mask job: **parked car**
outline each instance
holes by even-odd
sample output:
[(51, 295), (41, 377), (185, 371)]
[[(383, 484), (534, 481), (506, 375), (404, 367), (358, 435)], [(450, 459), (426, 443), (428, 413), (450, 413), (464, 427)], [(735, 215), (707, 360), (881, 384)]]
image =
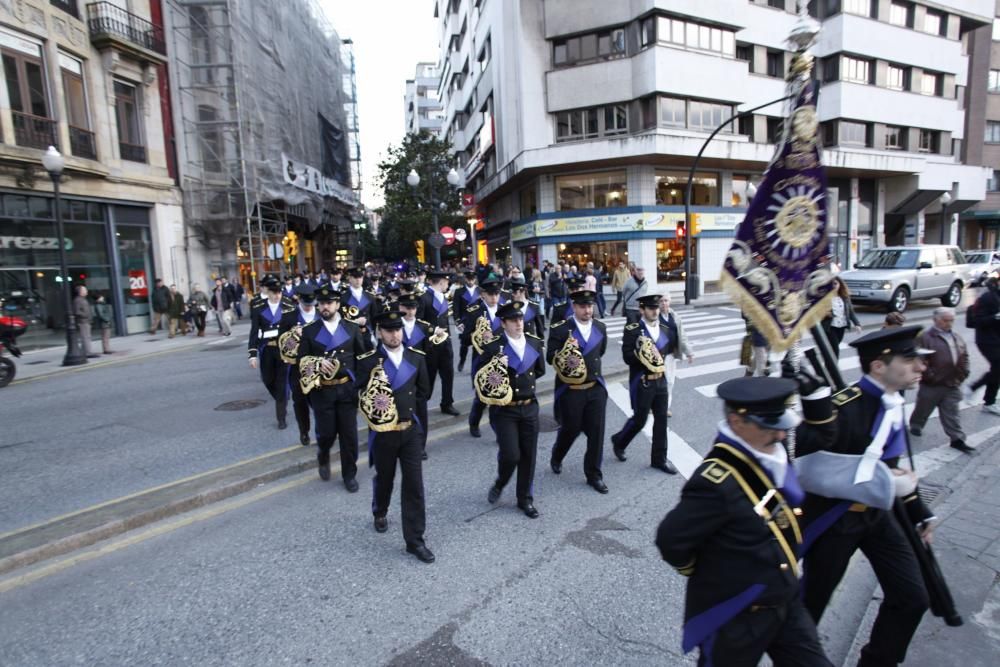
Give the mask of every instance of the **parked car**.
[(973, 250), (963, 252), (970, 267), (969, 274), (969, 285), (978, 286), (983, 284), (987, 278), (1000, 272), (1000, 252), (992, 250)]
[(939, 245), (923, 245), (919, 246), (895, 246), (869, 250), (852, 269), (839, 274), (849, 289), (852, 300), (857, 303), (882, 305), (889, 311), (903, 312), (912, 299), (940, 298), (942, 304), (949, 307), (957, 306), (961, 299), (962, 290), (968, 282), (969, 267), (963, 254), (957, 246)]

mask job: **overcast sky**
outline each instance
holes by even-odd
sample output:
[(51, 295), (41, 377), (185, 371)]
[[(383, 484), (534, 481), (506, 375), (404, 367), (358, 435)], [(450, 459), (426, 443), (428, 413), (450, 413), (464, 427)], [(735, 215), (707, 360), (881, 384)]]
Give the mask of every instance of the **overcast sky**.
[(390, 145), (399, 144), (404, 134), (404, 96), (406, 79), (413, 77), (417, 61), (437, 61), (438, 49), (432, 0), (320, 0), (330, 21), (342, 39), (353, 38), (355, 50), (363, 186), (362, 200), (369, 208), (382, 205), (381, 192), (375, 188), (376, 167)]

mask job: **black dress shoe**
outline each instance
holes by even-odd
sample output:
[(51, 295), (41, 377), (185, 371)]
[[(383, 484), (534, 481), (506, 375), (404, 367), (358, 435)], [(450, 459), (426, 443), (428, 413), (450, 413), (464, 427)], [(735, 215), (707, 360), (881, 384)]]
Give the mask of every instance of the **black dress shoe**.
[(373, 522), (374, 528), (377, 533), (383, 533), (387, 532), (388, 528), (388, 524), (387, 517), (383, 516), (380, 517), (376, 516)]
[(311, 439), (309, 433), (300, 433), (300, 442), (302, 446), (309, 446), (311, 443)]
[(424, 545), (411, 546), (409, 544), (406, 549), (408, 553), (413, 554), (416, 558), (425, 563), (432, 563), (436, 560), (434, 554)]
[(344, 484), (346, 488), (349, 492), (354, 493), (359, 490), (359, 485), (355, 478), (344, 479)]
[(553, 473), (559, 475), (557, 474), (561, 474), (562, 468), (562, 464), (554, 461), (550, 461), (550, 465)]
[(627, 457), (624, 449), (619, 446), (616, 438), (617, 434), (616, 434), (611, 437), (611, 441), (613, 446), (613, 452), (615, 456), (619, 461), (623, 462), (627, 461)]
[(479, 426), (474, 426), (470, 424), (469, 430), (471, 437), (477, 438), (481, 438), (481, 432)]
[(968, 454), (972, 454), (976, 452), (975, 448), (967, 445), (964, 441), (957, 440), (950, 443), (950, 447), (964, 453)]
[(287, 423), (286, 419), (282, 417), (283, 418), (278, 418), (277, 425), (279, 430), (283, 430), (287, 428)]
[(678, 470), (676, 468), (672, 463), (668, 461), (664, 461), (663, 463), (656, 463), (651, 465), (652, 469), (653, 468), (672, 475), (677, 474)]
[(425, 449), (422, 453), (421, 459), (424, 461), (428, 460), (428, 455)]
[(464, 369), (465, 363), (464, 361), (460, 361), (457, 367), (457, 372), (461, 373)]
[(518, 502), (517, 507), (529, 518), (534, 519), (539, 517), (539, 512), (533, 505), (532, 501), (526, 501), (524, 502)]
[(320, 478), (324, 481), (329, 481), (331, 477), (330, 467), (329, 463), (320, 463), (318, 467), (319, 474)]
[(501, 496), (503, 489), (495, 482), (490, 488), (488, 492), (488, 502), (495, 505)]
[(910, 426), (909, 430), (911, 435), (916, 436), (918, 437), (922, 435), (922, 428), (920, 427), (914, 426)]
[(455, 409), (453, 405), (441, 405), (440, 409), (442, 413), (454, 416), (459, 416), (461, 413)]
[(609, 492), (608, 488), (605, 484), (602, 479), (596, 479), (592, 480), (588, 480), (588, 484), (598, 492), (602, 494), (606, 494)]

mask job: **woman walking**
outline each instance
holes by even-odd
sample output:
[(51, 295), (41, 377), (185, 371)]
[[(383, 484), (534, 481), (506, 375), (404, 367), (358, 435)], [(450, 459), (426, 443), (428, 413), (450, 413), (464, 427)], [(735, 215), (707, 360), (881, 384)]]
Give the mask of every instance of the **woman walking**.
[(835, 277), (836, 296), (832, 300), (832, 306), (830, 314), (822, 321), (822, 325), (835, 357), (839, 358), (839, 348), (847, 329), (851, 328), (856, 333), (861, 332), (861, 324), (855, 313), (846, 284), (839, 277)]

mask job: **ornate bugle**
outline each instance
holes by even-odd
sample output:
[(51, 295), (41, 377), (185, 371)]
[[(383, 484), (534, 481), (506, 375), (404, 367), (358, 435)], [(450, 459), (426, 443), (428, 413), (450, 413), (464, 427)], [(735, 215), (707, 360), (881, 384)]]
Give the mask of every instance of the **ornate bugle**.
[(287, 364), (295, 364), (297, 361), (299, 345), (301, 339), (302, 327), (297, 325), (280, 336), (278, 340), (278, 347), (280, 356), (283, 362)]
[(359, 407), (371, 430), (377, 432), (382, 432), (395, 430), (398, 422), (398, 414), (392, 389), (383, 365), (381, 358), (377, 365), (372, 371), (365, 389), (359, 395)]
[(665, 362), (654, 341), (648, 336), (644, 335), (640, 335), (636, 343), (636, 357), (651, 374), (665, 373)]
[(474, 330), (471, 335), (471, 342), (477, 354), (482, 354), (484, 347), (493, 337), (492, 329), (488, 318), (484, 314), (477, 319)]
[(434, 333), (429, 339), (432, 344), (437, 345), (442, 343), (447, 340), (449, 335), (447, 329), (442, 329), (441, 333)]
[(481, 402), (487, 405), (493, 405), (502, 406), (507, 405), (513, 400), (513, 389), (510, 383), (507, 360), (503, 354), (496, 354), (475, 373), (473, 385)]
[(558, 377), (563, 383), (573, 385), (584, 383), (587, 375), (586, 362), (581, 352), (577, 340), (570, 334), (565, 343), (554, 355), (552, 364)]

